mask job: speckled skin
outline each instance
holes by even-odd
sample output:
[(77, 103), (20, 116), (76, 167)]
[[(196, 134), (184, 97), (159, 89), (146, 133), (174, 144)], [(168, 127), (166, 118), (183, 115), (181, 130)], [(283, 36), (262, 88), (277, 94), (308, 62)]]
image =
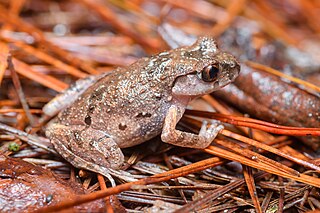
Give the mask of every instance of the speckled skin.
[[(208, 146), (222, 126), (214, 125), (207, 130), (205, 124), (198, 135), (177, 131), (174, 127), (182, 116), (189, 101), (196, 97), (207, 94), (228, 84), (236, 78), (240, 70), (240, 66), (233, 56), (218, 50), (215, 41), (209, 37), (202, 37), (193, 45), (176, 49), (146, 58), (141, 59), (126, 68), (119, 68), (114, 71), (96, 79), (93, 84), (87, 87), (72, 104), (59, 113), (55, 119), (50, 122), (46, 130), (46, 134), (50, 139), (57, 151), (67, 160), (75, 166), (101, 173), (99, 167), (120, 168), (124, 159), (120, 148), (130, 147), (146, 141), (162, 133), (162, 139), (166, 142), (182, 146), (201, 148)], [(219, 73), (216, 80), (212, 82), (204, 82), (196, 75), (205, 67), (214, 63), (219, 65)]]

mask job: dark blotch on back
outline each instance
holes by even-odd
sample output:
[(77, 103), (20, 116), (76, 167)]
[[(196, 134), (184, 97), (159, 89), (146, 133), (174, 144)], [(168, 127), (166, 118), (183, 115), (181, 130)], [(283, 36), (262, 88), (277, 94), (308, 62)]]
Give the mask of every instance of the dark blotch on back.
[(147, 117), (151, 117), (151, 114), (149, 113), (144, 113), (140, 112), (136, 117), (138, 118)]
[(92, 121), (91, 118), (92, 117), (88, 115), (84, 118), (86, 119), (84, 120), (87, 125), (91, 125)]
[(102, 99), (102, 94), (108, 89), (104, 87), (103, 87), (101, 88), (100, 88), (92, 93), (90, 97), (90, 99), (92, 102), (97, 101), (103, 100)]
[(91, 105), (90, 105), (88, 109), (89, 113), (93, 113), (93, 112), (95, 108), (95, 106)]
[(127, 125), (123, 124), (120, 123), (118, 126), (120, 130), (125, 130), (127, 127)]

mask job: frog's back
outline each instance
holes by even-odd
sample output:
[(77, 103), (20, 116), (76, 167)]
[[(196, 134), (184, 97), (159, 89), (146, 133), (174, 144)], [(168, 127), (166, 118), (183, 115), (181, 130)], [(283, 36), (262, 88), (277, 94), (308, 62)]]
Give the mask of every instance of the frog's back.
[(170, 57), (158, 57), (143, 58), (126, 68), (119, 68), (98, 81), (90, 87), (72, 105), (60, 113), (58, 117), (59, 122), (68, 125), (78, 125), (89, 126), (95, 129), (99, 129), (115, 139), (120, 147), (127, 147), (138, 144), (159, 134), (161, 131), (166, 113), (172, 103), (171, 88), (174, 81), (174, 74), (167, 72), (168, 66), (171, 61)]

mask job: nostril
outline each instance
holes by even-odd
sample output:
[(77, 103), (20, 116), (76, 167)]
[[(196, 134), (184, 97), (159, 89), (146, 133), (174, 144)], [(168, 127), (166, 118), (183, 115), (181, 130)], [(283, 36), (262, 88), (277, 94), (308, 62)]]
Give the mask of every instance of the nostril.
[(232, 61), (232, 62), (229, 63), (229, 67), (231, 68), (235, 68), (236, 67), (236, 63)]

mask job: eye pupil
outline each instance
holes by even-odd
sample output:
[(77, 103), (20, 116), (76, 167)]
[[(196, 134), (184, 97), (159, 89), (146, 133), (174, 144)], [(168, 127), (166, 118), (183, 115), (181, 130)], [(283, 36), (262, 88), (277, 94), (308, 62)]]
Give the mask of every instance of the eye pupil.
[(214, 81), (217, 77), (219, 72), (219, 69), (217, 65), (210, 65), (206, 67), (202, 70), (201, 77), (203, 81), (210, 82)]
[(216, 77), (219, 71), (219, 69), (217, 67), (211, 66), (209, 73), (211, 79)]

